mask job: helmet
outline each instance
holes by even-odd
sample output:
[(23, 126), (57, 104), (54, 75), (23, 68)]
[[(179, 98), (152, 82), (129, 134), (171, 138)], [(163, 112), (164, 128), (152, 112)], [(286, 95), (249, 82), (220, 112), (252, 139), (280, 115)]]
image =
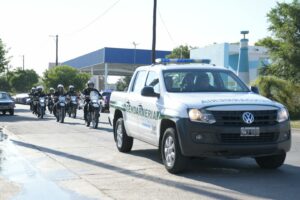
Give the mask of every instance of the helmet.
[(32, 87), (31, 90), (31, 92), (35, 92), (36, 88), (37, 87)]
[(94, 88), (94, 84), (90, 79), (87, 83), (87, 86), (90, 88)]
[(38, 86), (37, 89), (39, 92), (43, 91), (43, 87), (42, 86)]
[(60, 83), (57, 87), (57, 89), (63, 88), (62, 89), (65, 87), (61, 84)]
[(56, 90), (52, 87), (50, 87), (49, 91), (52, 92), (54, 92)]
[(74, 86), (73, 85), (69, 85), (69, 89), (70, 91), (74, 91)]

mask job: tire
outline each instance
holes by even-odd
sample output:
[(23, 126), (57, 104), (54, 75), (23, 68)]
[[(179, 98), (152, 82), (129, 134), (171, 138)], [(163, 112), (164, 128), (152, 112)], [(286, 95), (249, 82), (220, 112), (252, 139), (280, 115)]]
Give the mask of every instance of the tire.
[(72, 116), (73, 114), (73, 116), (71, 117), (76, 118), (77, 113), (77, 109), (75, 108), (74, 108)]
[(14, 115), (14, 109), (12, 109), (9, 111), (10, 115)]
[(161, 149), (161, 155), (163, 163), (168, 172), (175, 174), (182, 172), (185, 168), (187, 163), (187, 159), (186, 157), (182, 155), (177, 137), (175, 128), (169, 128), (165, 130), (162, 140), (161, 145), (160, 151)]
[(275, 169), (281, 166), (284, 162), (286, 157), (286, 153), (284, 151), (283, 153), (275, 155), (265, 156), (261, 157), (257, 157), (255, 158), (256, 162), (261, 168), (266, 169)]
[(99, 119), (97, 113), (97, 111), (94, 111), (92, 114), (93, 118), (92, 116), (92, 127), (95, 129), (99, 128), (98, 127)]
[(65, 109), (63, 108), (61, 108), (59, 112), (59, 121), (60, 123), (64, 123), (65, 113)]
[(114, 130), (114, 137), (116, 144), (117, 147), (120, 152), (130, 152), (132, 148), (133, 144), (133, 138), (128, 136), (125, 129), (124, 124), (123, 118), (119, 118), (116, 123)]

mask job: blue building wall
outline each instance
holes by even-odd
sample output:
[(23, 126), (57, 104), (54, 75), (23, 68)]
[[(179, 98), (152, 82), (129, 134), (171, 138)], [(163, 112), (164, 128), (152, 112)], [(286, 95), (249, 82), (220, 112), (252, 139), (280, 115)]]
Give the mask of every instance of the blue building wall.
[[(67, 65), (77, 68), (80, 68), (94, 65), (104, 63), (109, 63), (132, 64), (138, 64), (147, 65), (151, 64), (151, 50), (134, 49), (130, 49), (112, 48), (105, 47), (105, 48), (86, 54), (73, 59), (67, 61), (62, 64)], [(156, 51), (156, 58), (164, 58), (172, 52), (170, 51)], [(135, 58), (134, 60), (134, 56), (135, 54)]]

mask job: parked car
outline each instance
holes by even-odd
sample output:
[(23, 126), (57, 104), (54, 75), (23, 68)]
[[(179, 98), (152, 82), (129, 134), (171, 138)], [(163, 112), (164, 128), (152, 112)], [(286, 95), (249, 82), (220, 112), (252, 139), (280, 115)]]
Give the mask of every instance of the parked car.
[(0, 111), (4, 114), (6, 114), (7, 111), (8, 113), (9, 111), (10, 115), (14, 115), (14, 112), (15, 104), (11, 96), (6, 92), (4, 92), (0, 91)]
[(101, 108), (101, 112), (109, 111), (110, 99), (112, 91), (113, 90), (107, 90), (103, 91), (101, 95), (102, 95), (101, 103), (102, 107)]
[(22, 94), (17, 94), (15, 97), (15, 102), (21, 104), (28, 104), (30, 102), (30, 98), (28, 94), (26, 93), (20, 93)]

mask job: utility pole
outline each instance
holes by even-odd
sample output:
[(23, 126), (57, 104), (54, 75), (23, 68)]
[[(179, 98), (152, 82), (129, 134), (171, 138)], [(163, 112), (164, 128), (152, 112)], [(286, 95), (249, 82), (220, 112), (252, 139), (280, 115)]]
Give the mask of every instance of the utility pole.
[(53, 35), (48, 36), (51, 37), (55, 37), (56, 43), (56, 55), (55, 66), (58, 66), (58, 35), (53, 36), (55, 35)]
[(138, 44), (138, 42), (137, 44), (134, 40), (132, 44), (134, 45), (134, 66), (136, 62), (136, 47)]
[(156, 50), (156, 21), (157, 5), (157, 0), (154, 0), (153, 15), (153, 32), (152, 47), (152, 64), (156, 63), (155, 62), (156, 56), (155, 52)]
[(56, 63), (55, 63), (57, 67), (58, 65), (58, 35), (56, 35)]
[(25, 55), (22, 55), (22, 60), (23, 66), (22, 64), (23, 68), (23, 72), (25, 68)]

